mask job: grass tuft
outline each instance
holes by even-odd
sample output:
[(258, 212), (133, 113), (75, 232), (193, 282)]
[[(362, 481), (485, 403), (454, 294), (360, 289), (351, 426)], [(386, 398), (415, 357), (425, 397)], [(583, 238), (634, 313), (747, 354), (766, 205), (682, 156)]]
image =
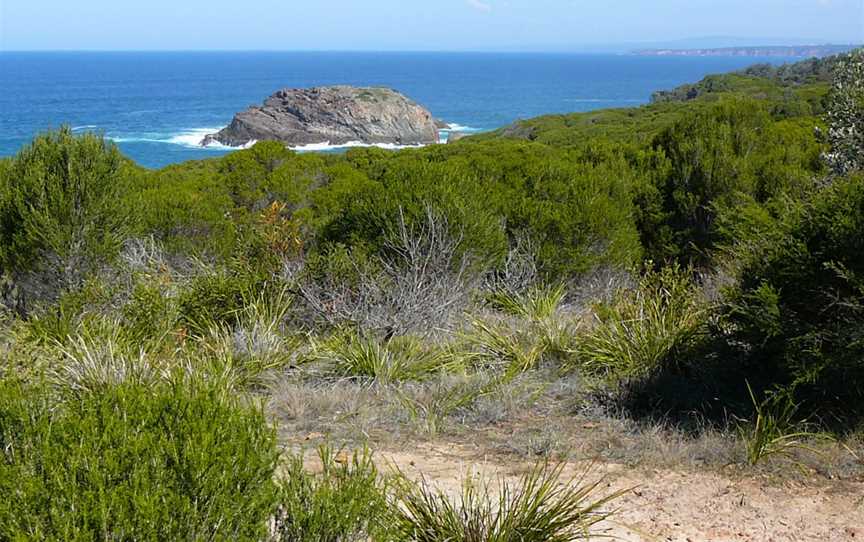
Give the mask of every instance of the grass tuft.
[(561, 484), (562, 465), (552, 466), (541, 464), (522, 477), (516, 487), (502, 480), (495, 497), (487, 484), (469, 479), (464, 482), (459, 499), (455, 502), (444, 493), (433, 489), (426, 484), (410, 485), (401, 492), (393, 506), (395, 512), (394, 525), (395, 539), (418, 542), (568, 542), (589, 539), (592, 527), (610, 516), (606, 506), (625, 492), (618, 492), (602, 497), (595, 496), (602, 481), (587, 482), (584, 475)]

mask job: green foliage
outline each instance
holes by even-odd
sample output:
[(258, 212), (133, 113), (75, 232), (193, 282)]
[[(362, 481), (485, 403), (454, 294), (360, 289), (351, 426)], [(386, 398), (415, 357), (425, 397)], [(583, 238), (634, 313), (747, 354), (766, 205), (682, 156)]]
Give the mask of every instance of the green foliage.
[(114, 540), (118, 539), (163, 540), (263, 539), (267, 521), (274, 508), (275, 487), (272, 480), (276, 467), (275, 433), (266, 426), (261, 410), (228, 398), (222, 389), (195, 379), (179, 379), (169, 384), (143, 385), (129, 381), (57, 402), (45, 388), (8, 381), (0, 382), (0, 492), (5, 496), (0, 505), (0, 538), (11, 540)]
[(234, 325), (238, 322), (238, 314), (249, 301), (257, 298), (266, 287), (266, 281), (251, 270), (241, 266), (232, 268), (219, 268), (194, 277), (188, 287), (179, 294), (178, 301), (181, 323), (196, 333), (206, 332), (211, 326)]
[(368, 449), (354, 453), (338, 452), (323, 445), (317, 452), (322, 465), (322, 472), (318, 475), (305, 470), (302, 454), (291, 457), (279, 480), (279, 499), (280, 505), (275, 518), (275, 540), (287, 542), (337, 542), (364, 541), (377, 534), (383, 529), (384, 519), (388, 513), (387, 486), (381, 481)]
[(755, 418), (749, 427), (745, 425), (739, 427), (739, 432), (745, 444), (747, 461), (751, 465), (755, 465), (772, 456), (793, 457), (796, 450), (815, 451), (806, 444), (805, 440), (818, 438), (821, 436), (806, 429), (806, 424), (797, 419), (799, 407), (788, 390), (769, 394), (764, 400), (758, 402), (749, 382), (747, 386), (755, 411)]
[(764, 233), (740, 247), (736, 253), (741, 265), (739, 287), (730, 292), (725, 314), (732, 331), (731, 342), (745, 346), (743, 372), (761, 376), (761, 380), (784, 386), (795, 386), (796, 400), (802, 401), (807, 412), (817, 407), (845, 420), (859, 416), (864, 378), (864, 335), (864, 219), (864, 178), (854, 176), (844, 179), (838, 179), (810, 202), (796, 206), (794, 210), (762, 229)]
[(740, 207), (749, 204), (764, 204), (784, 195), (802, 196), (813, 189), (813, 175), (821, 170), (818, 158), (821, 148), (816, 142), (810, 127), (789, 121), (773, 122), (765, 104), (755, 100), (721, 100), (710, 108), (677, 122), (657, 136), (653, 145), (665, 158), (669, 166), (659, 180), (656, 195), (660, 200), (654, 225), (648, 222), (643, 225), (643, 240), (655, 258), (661, 261), (677, 258), (685, 262), (703, 263), (709, 260), (710, 253), (721, 240), (718, 224), (734, 220)]
[[(129, 169), (113, 144), (91, 134), (76, 136), (66, 127), (58, 131), (40, 135), (0, 169), (0, 269), (7, 273), (18, 274), (33, 270), (51, 273), (47, 279), (58, 283), (58, 287), (79, 286), (88, 273), (117, 252), (128, 224), (128, 211), (117, 203), (127, 185), (125, 170)], [(35, 292), (23, 292), (35, 297), (41, 297)]]
[(610, 516), (604, 508), (623, 493), (616, 493), (603, 497), (596, 496), (603, 480), (589, 483), (583, 477), (561, 483), (560, 478), (563, 466), (539, 465), (521, 477), (516, 486), (502, 481), (495, 498), (487, 485), (471, 479), (465, 480), (458, 502), (454, 502), (449, 496), (426, 485), (410, 486), (402, 491), (393, 506), (395, 516), (392, 540), (423, 542), (439, 542), (443, 540), (458, 542), (563, 542), (590, 539), (592, 527)]
[(842, 175), (854, 171), (864, 170), (864, 119), (864, 50), (860, 49), (841, 57), (837, 63), (828, 102), (829, 139), (832, 150), (826, 154), (827, 162), (835, 174)]
[(390, 383), (405, 380), (416, 380), (421, 379), (433, 373), (455, 368), (459, 366), (459, 360), (453, 357), (448, 350), (428, 347), (418, 340), (407, 336), (389, 338), (382, 342), (374, 338), (349, 334), (345, 336), (335, 335), (322, 345), (314, 347), (313, 357), (331, 367), (332, 371), (341, 376), (370, 379), (382, 383)]
[(605, 374), (618, 378), (646, 377), (677, 362), (680, 355), (690, 347), (706, 326), (708, 310), (691, 278), (691, 272), (671, 265), (658, 272), (650, 272), (645, 275), (636, 289), (620, 291), (612, 302), (595, 306), (596, 323), (576, 342), (576, 363), (588, 371)]
[(512, 292), (502, 289), (497, 290), (490, 293), (487, 300), (491, 306), (508, 314), (525, 318), (536, 322), (545, 320), (552, 317), (562, 304), (566, 291), (564, 285), (536, 287), (524, 292)]

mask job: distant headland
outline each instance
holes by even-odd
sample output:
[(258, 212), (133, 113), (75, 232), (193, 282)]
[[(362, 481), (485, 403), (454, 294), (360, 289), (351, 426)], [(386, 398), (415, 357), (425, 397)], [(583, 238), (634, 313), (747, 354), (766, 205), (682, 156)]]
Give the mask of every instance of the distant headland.
[(839, 45), (828, 44), (822, 45), (770, 46), (750, 46), (682, 49), (656, 48), (634, 50), (633, 54), (643, 56), (740, 56), (763, 57), (815, 57), (819, 58), (847, 52), (856, 48), (861, 45)]

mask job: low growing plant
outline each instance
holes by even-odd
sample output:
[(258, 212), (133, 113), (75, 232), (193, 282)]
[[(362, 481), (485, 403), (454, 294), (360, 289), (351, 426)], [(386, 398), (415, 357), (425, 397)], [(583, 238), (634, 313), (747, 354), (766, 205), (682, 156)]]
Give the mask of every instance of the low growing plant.
[(261, 408), (233, 399), (215, 384), (186, 375), (179, 375), (171, 381), (146, 385), (128, 381), (66, 398), (53, 396), (49, 387), (8, 380), (0, 382), (0, 526), (0, 540), (258, 540), (267, 535), (267, 523), (276, 508), (276, 487), (273, 481), (278, 456), (274, 431), (267, 425)]
[(327, 446), (321, 446), (317, 452), (322, 465), (322, 471), (316, 475), (305, 469), (302, 453), (291, 457), (279, 482), (279, 508), (275, 517), (275, 540), (282, 542), (336, 542), (367, 541), (370, 535), (379, 531), (387, 511), (386, 485), (381, 479), (368, 450), (356, 451), (352, 454), (338, 452)]
[(646, 275), (635, 290), (620, 291), (612, 303), (596, 305), (594, 326), (579, 340), (576, 349), (576, 362), (587, 370), (616, 377), (634, 377), (647, 375), (669, 362), (684, 349), (692, 344), (705, 325), (707, 309), (687, 271), (675, 265)]
[(467, 478), (457, 502), (441, 491), (433, 489), (428, 484), (410, 485), (398, 493), (391, 506), (394, 512), (392, 540), (419, 542), (567, 542), (590, 539), (591, 528), (611, 515), (606, 506), (624, 493), (618, 492), (602, 497), (596, 495), (603, 481), (587, 482), (585, 475), (561, 483), (563, 465), (553, 466), (541, 464), (523, 476), (516, 485), (502, 481), (495, 496), (487, 484)]
[(791, 391), (785, 390), (768, 394), (762, 401), (758, 401), (748, 382), (747, 387), (754, 407), (755, 415), (752, 424), (739, 426), (739, 433), (745, 445), (747, 461), (750, 465), (755, 465), (768, 458), (774, 456), (793, 458), (796, 450), (818, 453), (815, 449), (807, 445), (806, 441), (826, 437), (808, 430), (806, 423), (796, 419), (799, 408), (792, 398)]

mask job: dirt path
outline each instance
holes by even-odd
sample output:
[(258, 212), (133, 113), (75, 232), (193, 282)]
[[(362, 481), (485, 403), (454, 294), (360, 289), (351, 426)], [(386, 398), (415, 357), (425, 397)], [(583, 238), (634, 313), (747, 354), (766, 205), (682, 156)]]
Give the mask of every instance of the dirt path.
[[(619, 465), (599, 464), (592, 467), (592, 478), (604, 477), (604, 485), (610, 492), (625, 488), (636, 488), (617, 502), (620, 509), (613, 522), (607, 522), (599, 532), (626, 541), (803, 541), (864, 541), (864, 483), (854, 482), (833, 483), (824, 480), (790, 483), (780, 486), (757, 479), (740, 479), (710, 472), (701, 473), (631, 469)], [(479, 475), (494, 479), (498, 476), (515, 477), (531, 466), (527, 463), (496, 457), (477, 457), (475, 451), (457, 445), (438, 444), (400, 451), (379, 451), (378, 456), (386, 464), (395, 465), (410, 477), (421, 477), (445, 491), (455, 493), (466, 475)], [(573, 464), (566, 467), (564, 475), (574, 475), (584, 471), (586, 465)]]

